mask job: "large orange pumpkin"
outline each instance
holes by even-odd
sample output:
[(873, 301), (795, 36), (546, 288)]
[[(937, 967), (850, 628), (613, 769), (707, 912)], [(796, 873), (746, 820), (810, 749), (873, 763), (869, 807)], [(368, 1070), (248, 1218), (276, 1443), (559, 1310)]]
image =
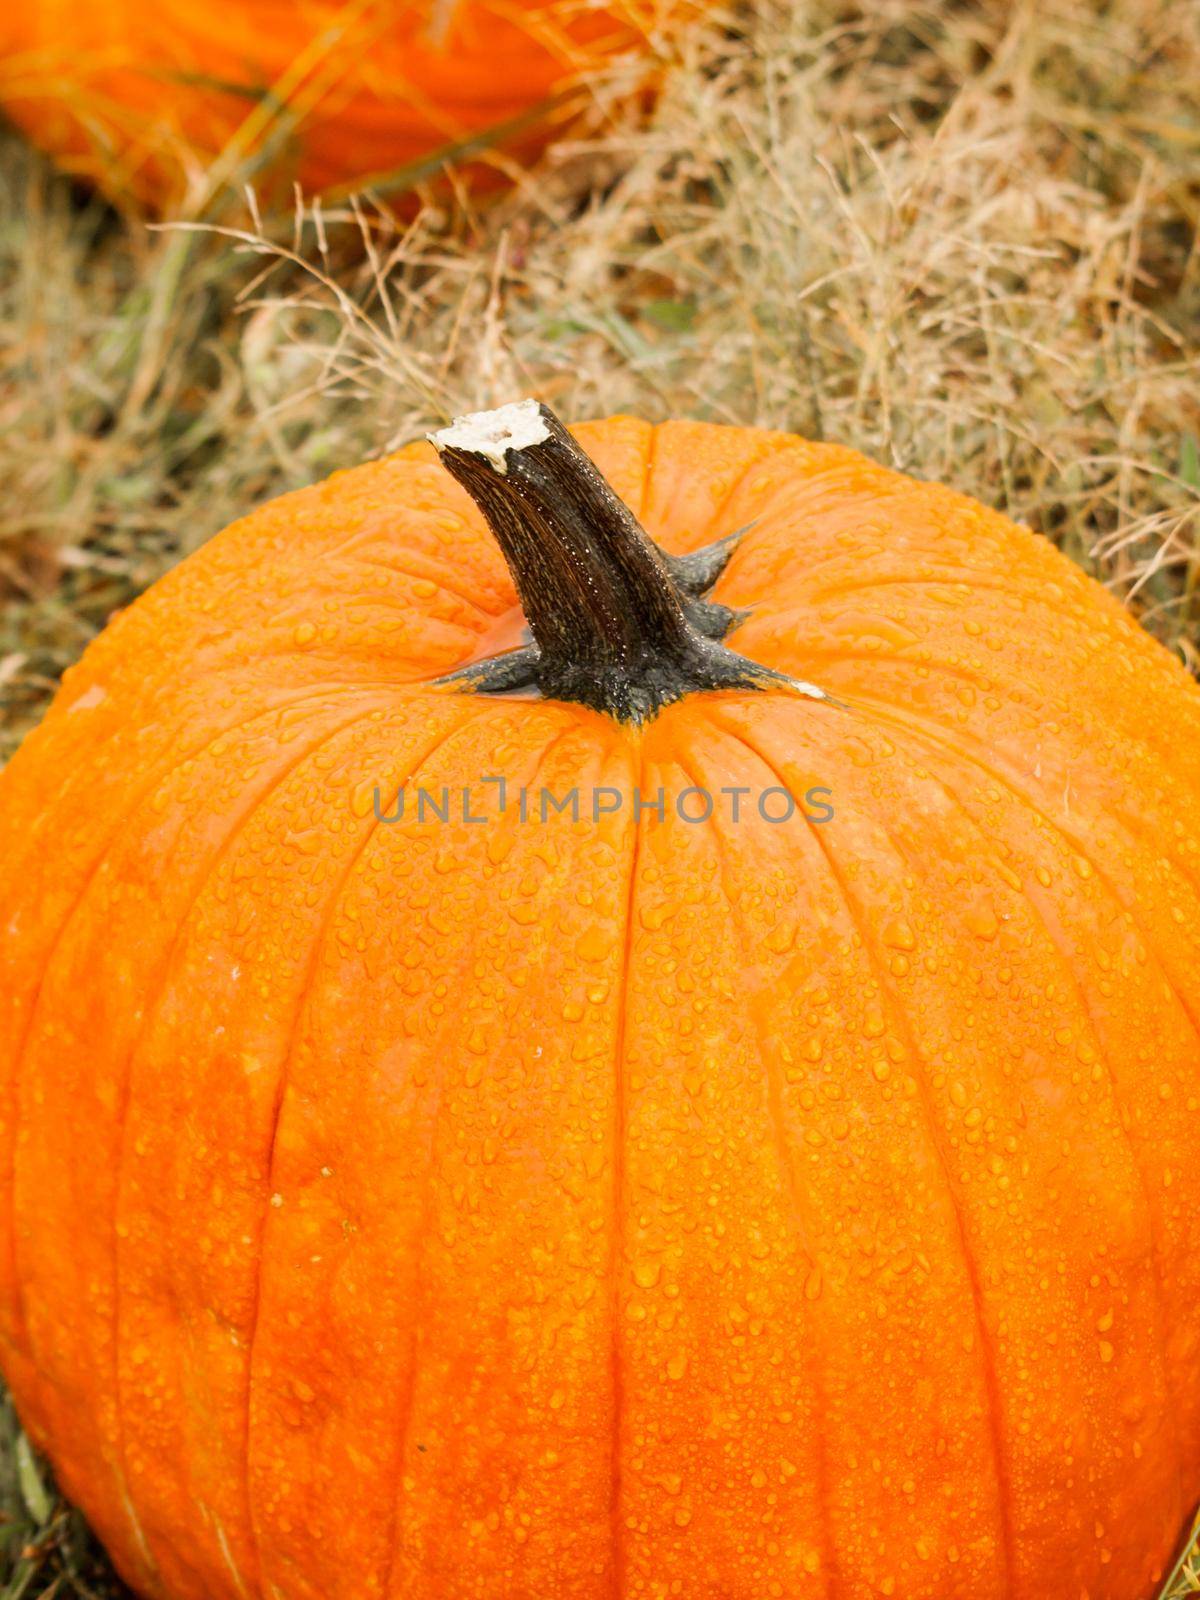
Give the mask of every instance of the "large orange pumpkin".
[(246, 169), (285, 199), (292, 179), (312, 192), (392, 172), (447, 146), (508, 128), (519, 149), (528, 150), (586, 98), (586, 72), (642, 50), (663, 24), (668, 0), (265, 0), (37, 0), (0, 7), (0, 107), (72, 170), (97, 181), (112, 195), (169, 207), (201, 192), (207, 170), (223, 154), (225, 179)]
[(1047, 543), (960, 495), (783, 433), (618, 418), (576, 430), (604, 480), (546, 412), (524, 402), (368, 465), (269, 504), (209, 543), (112, 623), (0, 780), (0, 1348), (25, 1421), (137, 1590), (178, 1600), (608, 1600), (868, 1600), (1149, 1600), (1200, 1491), (1200, 699), (1177, 663)]

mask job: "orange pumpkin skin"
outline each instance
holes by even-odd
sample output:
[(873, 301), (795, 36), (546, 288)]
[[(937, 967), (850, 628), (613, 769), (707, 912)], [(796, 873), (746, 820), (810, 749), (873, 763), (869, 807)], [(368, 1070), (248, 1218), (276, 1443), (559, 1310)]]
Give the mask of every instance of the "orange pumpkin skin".
[[(0, 8), (0, 106), (35, 142), (116, 198), (168, 209), (179, 204), (234, 137), (257, 185), (286, 202), (294, 180), (311, 193), (407, 167), (438, 150), (535, 112), (554, 96), (567, 100), (517, 142), (526, 155), (587, 98), (580, 78), (615, 58), (645, 50), (648, 37), (666, 23), (664, 0), (612, 0), (602, 7), (573, 0), (358, 0), (232, 0), (217, 7), (191, 0), (39, 0)], [(263, 102), (267, 91), (288, 108), (283, 120)]]
[[(479, 514), (424, 444), (270, 503), (210, 542), (117, 619), (69, 674), (50, 713), (0, 778), (0, 1349), (25, 1422), (138, 1591), (179, 1600), (362, 1600), (895, 1597), (912, 1600), (1149, 1600), (1200, 1489), (1200, 697), (1177, 663), (1047, 543), (949, 489), (914, 482), (843, 449), (770, 432), (615, 418), (576, 434), (652, 535), (675, 553), (752, 522), (715, 595), (748, 611), (730, 646), (825, 687), (840, 706), (772, 692), (690, 694), (638, 729), (568, 703), (488, 698), (430, 685), (511, 621), (514, 587)], [(612, 785), (627, 804), (597, 821), (503, 819), (377, 822), (372, 791), (469, 789), (485, 812), (488, 774), (536, 788)], [(832, 823), (765, 823), (752, 799), (700, 826), (679, 822), (671, 799), (687, 786), (832, 790)], [(666, 789), (666, 821), (628, 802)]]

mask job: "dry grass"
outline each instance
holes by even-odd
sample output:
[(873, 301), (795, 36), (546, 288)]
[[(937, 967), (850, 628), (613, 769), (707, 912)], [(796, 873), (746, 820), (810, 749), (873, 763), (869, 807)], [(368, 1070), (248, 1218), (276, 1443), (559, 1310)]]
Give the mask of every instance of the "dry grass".
[[(761, 1), (693, 40), (650, 126), (614, 124), (603, 138), (560, 149), (507, 198), (478, 206), (445, 193), (397, 218), (382, 195), (281, 219), (257, 218), (236, 194), (201, 220), (225, 231), (146, 231), (81, 198), (13, 140), (0, 144), (0, 759), (39, 714), (59, 674), (107, 617), (180, 556), (251, 503), (413, 436), (456, 411), (538, 392), (570, 417), (626, 410), (768, 424), (845, 441), (917, 475), (946, 479), (1041, 529), (1120, 592), (1169, 646), (1200, 669), (1200, 23), (1194, 0), (879, 1), (871, 6)], [(8, 1596), (106, 1593), (79, 1542), (48, 1540), (13, 1483), (3, 1483)], [(1195, 1564), (1174, 1593), (1200, 1594)]]

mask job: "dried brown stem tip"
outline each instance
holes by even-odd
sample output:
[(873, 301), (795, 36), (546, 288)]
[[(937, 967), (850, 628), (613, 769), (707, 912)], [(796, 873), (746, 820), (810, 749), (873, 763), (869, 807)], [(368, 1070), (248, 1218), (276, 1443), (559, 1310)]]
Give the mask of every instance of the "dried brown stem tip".
[(502, 693), (534, 688), (549, 698), (574, 701), (633, 724), (649, 720), (664, 706), (694, 691), (723, 689), (796, 688), (792, 681), (731, 651), (720, 642), (736, 614), (698, 599), (692, 585), (713, 583), (732, 550), (734, 541), (723, 540), (710, 559), (702, 553), (676, 561), (661, 552), (550, 409), (532, 399), (463, 417), (431, 437), (444, 465), (483, 511), (509, 566), (531, 631), (533, 645), (471, 666), (454, 677), (478, 692)]

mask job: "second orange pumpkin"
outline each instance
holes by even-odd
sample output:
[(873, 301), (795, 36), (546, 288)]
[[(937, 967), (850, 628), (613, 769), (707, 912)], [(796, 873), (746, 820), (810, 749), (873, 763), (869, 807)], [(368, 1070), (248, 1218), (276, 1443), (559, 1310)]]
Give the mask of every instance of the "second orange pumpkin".
[(234, 0), (218, 8), (193, 0), (42, 0), (0, 8), (0, 108), (69, 169), (99, 183), (114, 198), (169, 209), (200, 190), (211, 164), (224, 154), (228, 172), (263, 171), (281, 193), (293, 179), (313, 192), (401, 169), (461, 140), (487, 136), (529, 115), (531, 126), (509, 129), (517, 148), (531, 148), (582, 103), (584, 76), (618, 57), (643, 58), (667, 8), (661, 0), (613, 0), (604, 6), (554, 0)]

